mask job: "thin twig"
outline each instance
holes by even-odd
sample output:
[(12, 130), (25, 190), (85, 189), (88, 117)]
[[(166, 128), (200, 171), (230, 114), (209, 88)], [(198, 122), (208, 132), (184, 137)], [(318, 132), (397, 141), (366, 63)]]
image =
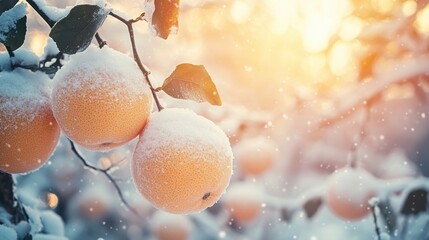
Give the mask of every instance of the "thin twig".
[(131, 212), (137, 216), (139, 216), (139, 214), (133, 207), (129, 205), (124, 196), (118, 184), (113, 177), (109, 174), (109, 170), (113, 167), (113, 165), (105, 169), (99, 168), (91, 165), (87, 163), (85, 159), (76, 147), (74, 143), (74, 142), (69, 139), (70, 145), (71, 145), (71, 149), (76, 156), (80, 159), (84, 166), (85, 166), (93, 170), (103, 173), (109, 180), (115, 188), (120, 198), (120, 199), (124, 204)]
[(99, 48), (103, 48), (106, 44), (107, 46), (107, 42), (102, 39), (98, 32), (95, 34), (96, 41), (97, 40), (99, 47)]
[(371, 206), (370, 206), (374, 222), (375, 227), (375, 231), (378, 238), (378, 240), (381, 240), (381, 235), (380, 230), (378, 224), (377, 217), (375, 209), (377, 206), (376, 204), (372, 205), (371, 203)]
[(146, 20), (144, 19), (145, 15), (145, 12), (142, 12), (140, 16), (134, 19), (129, 20), (130, 23), (134, 23), (142, 20)]
[(134, 59), (144, 76), (146, 81), (151, 89), (152, 95), (154, 99), (158, 109), (160, 112), (163, 108), (163, 106), (161, 105), (156, 93), (156, 91), (153, 86), (149, 78), (150, 73), (145, 67), (142, 63), (138, 54), (136, 46), (133, 27), (132, 24), (136, 21), (132, 20), (127, 20), (116, 14), (112, 12), (108, 14), (117, 19), (126, 25), (128, 29), (132, 48), (133, 52), (133, 55)]

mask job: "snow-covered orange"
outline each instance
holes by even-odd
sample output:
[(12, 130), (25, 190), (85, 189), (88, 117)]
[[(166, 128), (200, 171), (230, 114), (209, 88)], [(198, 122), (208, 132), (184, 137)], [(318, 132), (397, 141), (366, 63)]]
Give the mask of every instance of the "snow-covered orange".
[(261, 189), (251, 183), (247, 183), (236, 183), (229, 188), (223, 199), (223, 203), (225, 207), (229, 212), (234, 221), (236, 221), (240, 224), (248, 224), (255, 220), (262, 212), (263, 196)]
[(331, 175), (328, 181), (326, 193), (326, 203), (330, 210), (338, 217), (349, 220), (357, 220), (366, 216), (369, 212), (368, 200), (376, 195), (376, 191), (374, 177), (366, 171), (362, 169), (349, 168), (345, 168), (339, 170)]
[(198, 212), (213, 205), (220, 197), (228, 185), (232, 174), (232, 151), (227, 137), (214, 123), (200, 116), (189, 110), (169, 108), (152, 114), (139, 139), (131, 163), (132, 175), (136, 186), (140, 193), (157, 208), (172, 213), (182, 214)]
[(244, 139), (234, 146), (234, 153), (237, 165), (240, 171), (248, 175), (252, 175), (256, 176), (264, 173), (272, 167), (277, 156), (278, 149), (276, 143), (272, 140), (262, 137), (257, 137), (253, 138)]
[(58, 126), (53, 116), (50, 106), (50, 91), (49, 80), (46, 75), (39, 73), (33, 73), (26, 70), (18, 69), (12, 72), (0, 72), (0, 170), (9, 173), (25, 173), (36, 169), (43, 165), (49, 158), (54, 150), (58, 142), (60, 131)]
[(150, 90), (136, 64), (131, 58), (106, 46), (102, 49), (92, 46), (85, 51), (72, 56), (70, 60), (55, 76), (52, 97), (52, 109), (60, 127), (68, 137), (77, 143), (89, 149), (97, 151), (105, 151), (124, 144), (135, 138), (144, 127), (151, 112), (153, 101)]

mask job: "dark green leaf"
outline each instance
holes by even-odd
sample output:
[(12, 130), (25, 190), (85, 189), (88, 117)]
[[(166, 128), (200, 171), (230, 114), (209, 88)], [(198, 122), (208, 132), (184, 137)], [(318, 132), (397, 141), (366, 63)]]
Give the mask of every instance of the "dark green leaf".
[(152, 24), (158, 36), (164, 39), (167, 39), (172, 30), (178, 28), (178, 22), (179, 10), (180, 0), (154, 0), (155, 8), (152, 18)]
[(0, 15), (4, 12), (10, 9), (15, 6), (18, 1), (19, 0), (0, 0)]
[(9, 29), (8, 32), (4, 32), (0, 31), (0, 35), (6, 36), (6, 38), (2, 41), (0, 41), (2, 43), (7, 46), (13, 51), (19, 48), (24, 42), (27, 28), (26, 27), (27, 16), (24, 16), (16, 22), (16, 25), (12, 28)]
[(427, 191), (424, 189), (416, 189), (409, 192), (403, 206), (402, 205), (401, 213), (405, 215), (415, 215), (419, 213), (424, 212), (427, 210), (427, 202), (428, 204)]
[(70, 54), (74, 54), (78, 52), (83, 51), (89, 46), (94, 36), (103, 23), (109, 13), (109, 10), (100, 7), (96, 5), (78, 5), (73, 7), (68, 15), (57, 22), (51, 30), (49, 35), (56, 43), (59, 50), (64, 53)]
[(385, 201), (380, 201), (378, 205), (381, 215), (383, 218), (387, 228), (389, 234), (393, 235), (395, 231), (397, 226), (397, 221), (396, 216), (389, 201), (387, 200)]
[(322, 198), (320, 197), (317, 197), (309, 199), (306, 203), (305, 203), (303, 207), (307, 217), (310, 218), (311, 218), (315, 215), (322, 204)]
[(174, 98), (195, 100), (193, 101), (202, 102), (206, 101), (214, 105), (220, 105), (222, 104), (217, 90), (210, 76), (203, 65), (194, 65), (185, 63), (177, 66), (171, 75), (165, 80), (163, 85), (161, 89)]

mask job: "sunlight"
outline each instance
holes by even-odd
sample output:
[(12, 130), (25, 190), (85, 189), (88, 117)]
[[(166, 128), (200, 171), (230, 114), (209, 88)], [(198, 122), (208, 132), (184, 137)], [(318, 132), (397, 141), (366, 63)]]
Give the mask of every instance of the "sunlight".
[(234, 21), (238, 23), (242, 23), (246, 21), (250, 16), (252, 10), (251, 8), (252, 6), (248, 3), (242, 0), (236, 0), (238, 1), (234, 1), (234, 2), (231, 9), (231, 14)]
[(30, 50), (37, 54), (36, 55), (40, 56), (43, 54), (44, 50), (44, 48), (47, 38), (46, 34), (42, 33), (44, 32), (37, 31), (35, 31), (31, 33), (31, 35)]
[(420, 11), (417, 17), (415, 24), (416, 29), (421, 33), (427, 35), (429, 35), (429, 6), (427, 6), (422, 10)]

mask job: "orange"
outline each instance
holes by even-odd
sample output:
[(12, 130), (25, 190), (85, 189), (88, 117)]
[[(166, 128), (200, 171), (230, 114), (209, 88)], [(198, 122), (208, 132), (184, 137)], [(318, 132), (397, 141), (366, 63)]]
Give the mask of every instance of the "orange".
[(0, 170), (9, 173), (24, 173), (35, 170), (43, 165), (49, 158), (56, 147), (59, 138), (60, 130), (53, 116), (50, 106), (50, 93), (49, 80), (46, 75), (39, 73), (33, 73), (26, 70), (18, 69), (12, 72), (0, 72)]
[(53, 113), (60, 127), (69, 138), (79, 144), (91, 150), (98, 151), (105, 151), (124, 144), (135, 138), (144, 127), (151, 112), (153, 101), (150, 90), (136, 64), (131, 58), (108, 47), (101, 49), (91, 46), (84, 52), (71, 56), (70, 61), (55, 75), (52, 99)]
[(237, 165), (240, 171), (248, 175), (254, 175), (252, 176), (260, 175), (264, 173), (272, 167), (277, 156), (278, 149), (276, 143), (268, 138), (259, 137), (255, 138), (244, 139), (234, 146), (234, 153), (236, 160)]
[(362, 169), (345, 168), (333, 173), (329, 178), (326, 193), (326, 203), (330, 210), (338, 217), (348, 220), (357, 220), (366, 216), (369, 211), (368, 201), (377, 194), (376, 193), (374, 178), (366, 171)]
[(131, 163), (132, 176), (137, 188), (142, 195), (157, 208), (171, 213), (182, 214), (199, 212), (213, 205), (220, 197), (228, 185), (232, 174), (232, 151), (226, 136), (214, 123), (200, 116), (189, 110), (171, 108), (152, 114), (138, 141)]
[(189, 239), (192, 229), (192, 222), (186, 217), (182, 215), (178, 215), (166, 213), (167, 212), (157, 211), (153, 216), (151, 220), (151, 229), (157, 240), (184, 240)]
[(260, 215), (262, 211), (263, 197), (261, 190), (257, 187), (249, 183), (234, 183), (228, 190), (223, 199), (223, 204), (230, 214), (232, 218), (240, 224), (248, 224), (252, 222)]

